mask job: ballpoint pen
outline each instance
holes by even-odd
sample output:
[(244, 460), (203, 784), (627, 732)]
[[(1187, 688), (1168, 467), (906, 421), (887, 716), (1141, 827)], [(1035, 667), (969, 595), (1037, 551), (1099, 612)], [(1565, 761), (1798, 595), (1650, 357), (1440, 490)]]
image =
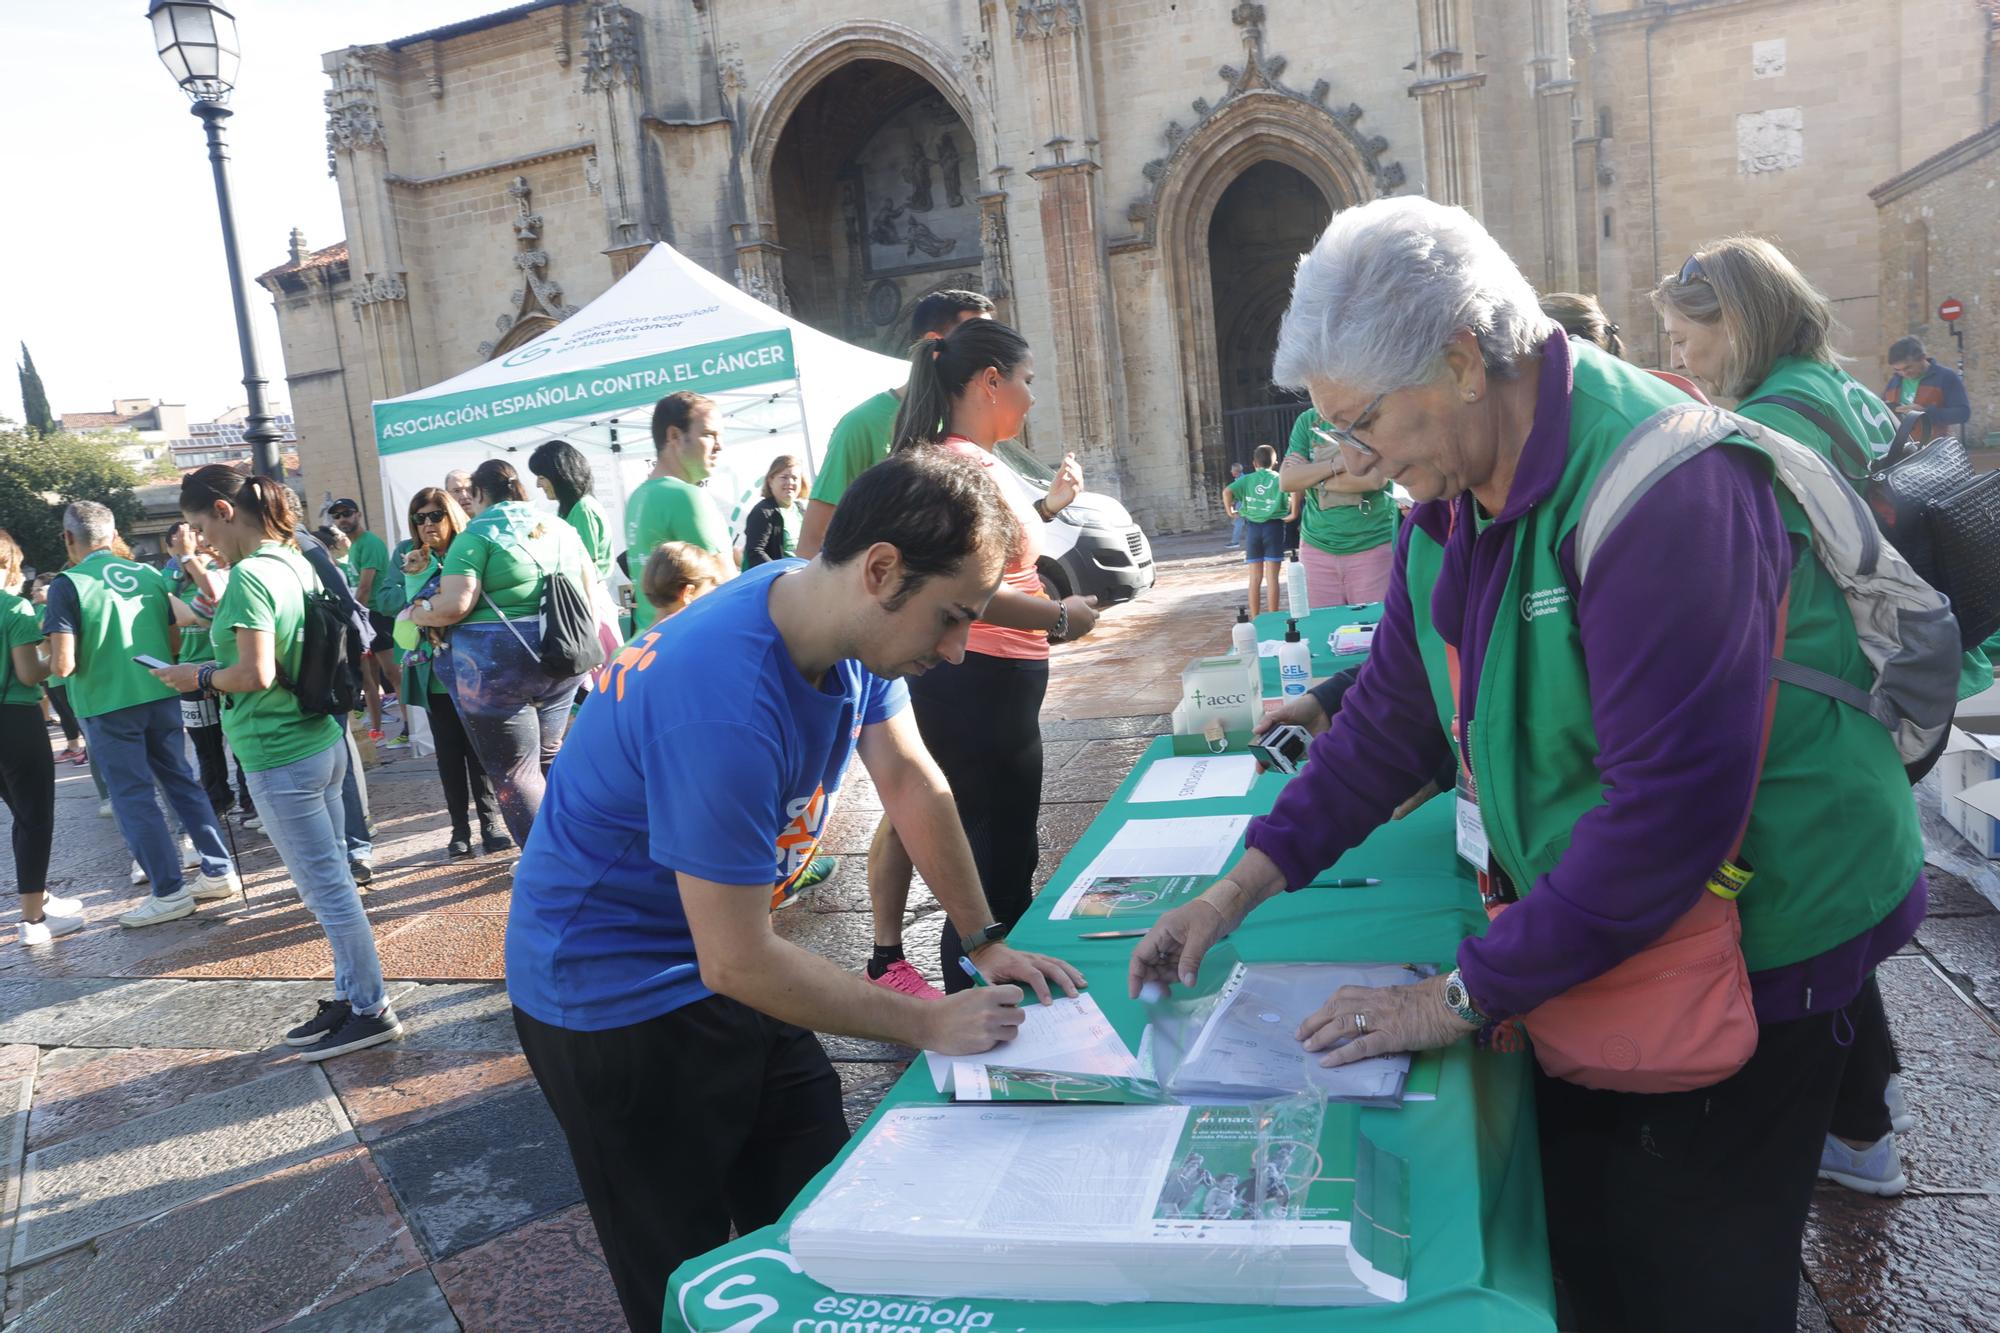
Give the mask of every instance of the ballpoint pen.
[(1376, 886), (1382, 883), (1381, 878), (1369, 877), (1347, 877), (1316, 881), (1313, 886), (1318, 887), (1345, 888), (1359, 888)]
[(961, 956), (958, 960), (959, 964), (963, 970), (976, 986), (989, 986), (990, 983), (968, 957)]

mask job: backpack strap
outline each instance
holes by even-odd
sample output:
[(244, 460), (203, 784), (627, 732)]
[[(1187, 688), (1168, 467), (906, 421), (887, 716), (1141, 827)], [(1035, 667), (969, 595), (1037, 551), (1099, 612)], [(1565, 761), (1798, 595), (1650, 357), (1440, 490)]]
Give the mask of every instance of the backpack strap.
[(1858, 482), (1865, 479), (1871, 471), (1872, 452), (1862, 447), (1837, 418), (1807, 400), (1784, 394), (1770, 394), (1740, 405), (1739, 413), (1751, 406), (1769, 403), (1793, 412), (1827, 435), (1837, 454), (1843, 455), (1842, 467), (1849, 479)]

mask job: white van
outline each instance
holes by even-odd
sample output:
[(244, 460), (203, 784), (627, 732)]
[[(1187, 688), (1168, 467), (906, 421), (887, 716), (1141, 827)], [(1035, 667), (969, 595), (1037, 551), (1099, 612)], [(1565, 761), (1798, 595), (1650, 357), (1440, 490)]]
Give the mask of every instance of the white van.
[[(1118, 500), (1100, 493), (1084, 491), (1041, 530), (1042, 547), (1041, 572), (1044, 585), (1052, 596), (1084, 595), (1096, 597), (1101, 605), (1129, 600), (1154, 585), (1155, 568), (1149, 540)], [(1003, 484), (1018, 484), (1031, 499), (1045, 495), (1054, 479), (1054, 471), (1016, 441), (1000, 441), (994, 452), (1008, 466), (1000, 475)]]

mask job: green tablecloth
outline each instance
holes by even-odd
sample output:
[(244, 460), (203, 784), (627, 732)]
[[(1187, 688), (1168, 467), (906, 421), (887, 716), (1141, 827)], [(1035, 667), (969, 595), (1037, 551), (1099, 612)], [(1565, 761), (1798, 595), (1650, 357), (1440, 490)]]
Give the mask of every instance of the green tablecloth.
[[(1382, 603), (1376, 602), (1359, 606), (1314, 609), (1299, 624), (1301, 636), (1308, 644), (1311, 654), (1313, 679), (1317, 681), (1346, 668), (1359, 665), (1366, 654), (1335, 656), (1330, 649), (1330, 635), (1341, 626), (1378, 623), (1382, 614)], [(1279, 611), (1255, 617), (1254, 623), (1260, 642), (1282, 642), (1288, 627), (1288, 617)], [(1277, 657), (1265, 655), (1260, 661), (1264, 693), (1267, 698), (1276, 698), (1280, 690)]]
[[(1407, 1159), (1413, 1242), (1408, 1301), (1397, 1305), (1333, 1310), (1180, 1304), (1097, 1305), (973, 1299), (916, 1303), (954, 1312), (954, 1323), (919, 1326), (1036, 1330), (1286, 1329), (1547, 1330), (1555, 1327), (1527, 1055), (1478, 1051), (1464, 1042), (1443, 1053), (1437, 1100), (1392, 1110), (1363, 1109), (1361, 1127), (1378, 1146)], [(1327, 874), (1381, 877), (1384, 885), (1366, 890), (1308, 889), (1267, 904), (1231, 939), (1242, 957), (1263, 961), (1449, 961), (1460, 938), (1485, 926), (1475, 887), (1456, 867), (1450, 802), (1432, 801), (1404, 821), (1384, 826)], [(798, 1272), (784, 1245), (785, 1226), (838, 1168), (837, 1160), (804, 1191), (783, 1220), (689, 1262), (672, 1275), (665, 1328), (727, 1333), (866, 1333), (870, 1323), (838, 1308), (835, 1294)], [(1061, 955), (1086, 972), (1099, 1005), (1135, 1050), (1144, 1015), (1125, 995), (1125, 969), (1133, 941), (1078, 941), (1080, 932), (1107, 927), (1105, 920), (1050, 921), (1047, 913), (1059, 895), (1128, 818), (1260, 812), (1272, 805), (1285, 779), (1267, 773), (1244, 798), (1128, 805), (1132, 790), (1150, 760), (1175, 753), (1175, 738), (1161, 736), (1063, 863), (1012, 937), (1022, 947)], [(942, 1101), (920, 1060), (885, 1098), (882, 1107)], [(1359, 613), (1327, 612), (1329, 628)], [(901, 1327), (893, 1321), (874, 1325), (878, 1333)]]

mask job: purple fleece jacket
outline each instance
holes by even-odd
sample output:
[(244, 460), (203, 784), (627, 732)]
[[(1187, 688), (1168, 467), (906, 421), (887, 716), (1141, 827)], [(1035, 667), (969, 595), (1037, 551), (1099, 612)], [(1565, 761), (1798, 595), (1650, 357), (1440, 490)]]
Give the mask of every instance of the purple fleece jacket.
[[(1750, 800), (1779, 601), (1788, 583), (1791, 549), (1769, 480), (1746, 452), (1718, 447), (1676, 468), (1645, 496), (1600, 547), (1577, 607), (1607, 800), (1578, 821), (1563, 859), (1480, 937), (1462, 942), (1457, 957), (1472, 997), (1494, 1017), (1513, 1016), (1608, 970), (1653, 941), (1695, 904), (1709, 874), (1727, 853)], [(1371, 655), (1328, 730), (1314, 741), (1310, 764), (1245, 836), (1297, 888), (1362, 840), (1435, 771), (1448, 750), (1414, 636), (1405, 571), (1409, 525), (1404, 526)], [(1464, 708), (1468, 716), (1510, 566), (1516, 521), (1553, 491), (1569, 457), (1571, 353), (1559, 335), (1544, 344), (1536, 415), (1503, 511), (1480, 533), (1470, 494), (1417, 506), (1411, 522), (1447, 545), (1432, 603), (1433, 624), (1460, 649)], [(1844, 1007), (1876, 964), (1909, 939), (1924, 915), (1926, 892), (1921, 872), (1903, 904), (1871, 930), (1810, 960), (1751, 975), (1759, 1020), (1782, 1021)], [(1559, 552), (1574, 588), (1573, 549)]]

